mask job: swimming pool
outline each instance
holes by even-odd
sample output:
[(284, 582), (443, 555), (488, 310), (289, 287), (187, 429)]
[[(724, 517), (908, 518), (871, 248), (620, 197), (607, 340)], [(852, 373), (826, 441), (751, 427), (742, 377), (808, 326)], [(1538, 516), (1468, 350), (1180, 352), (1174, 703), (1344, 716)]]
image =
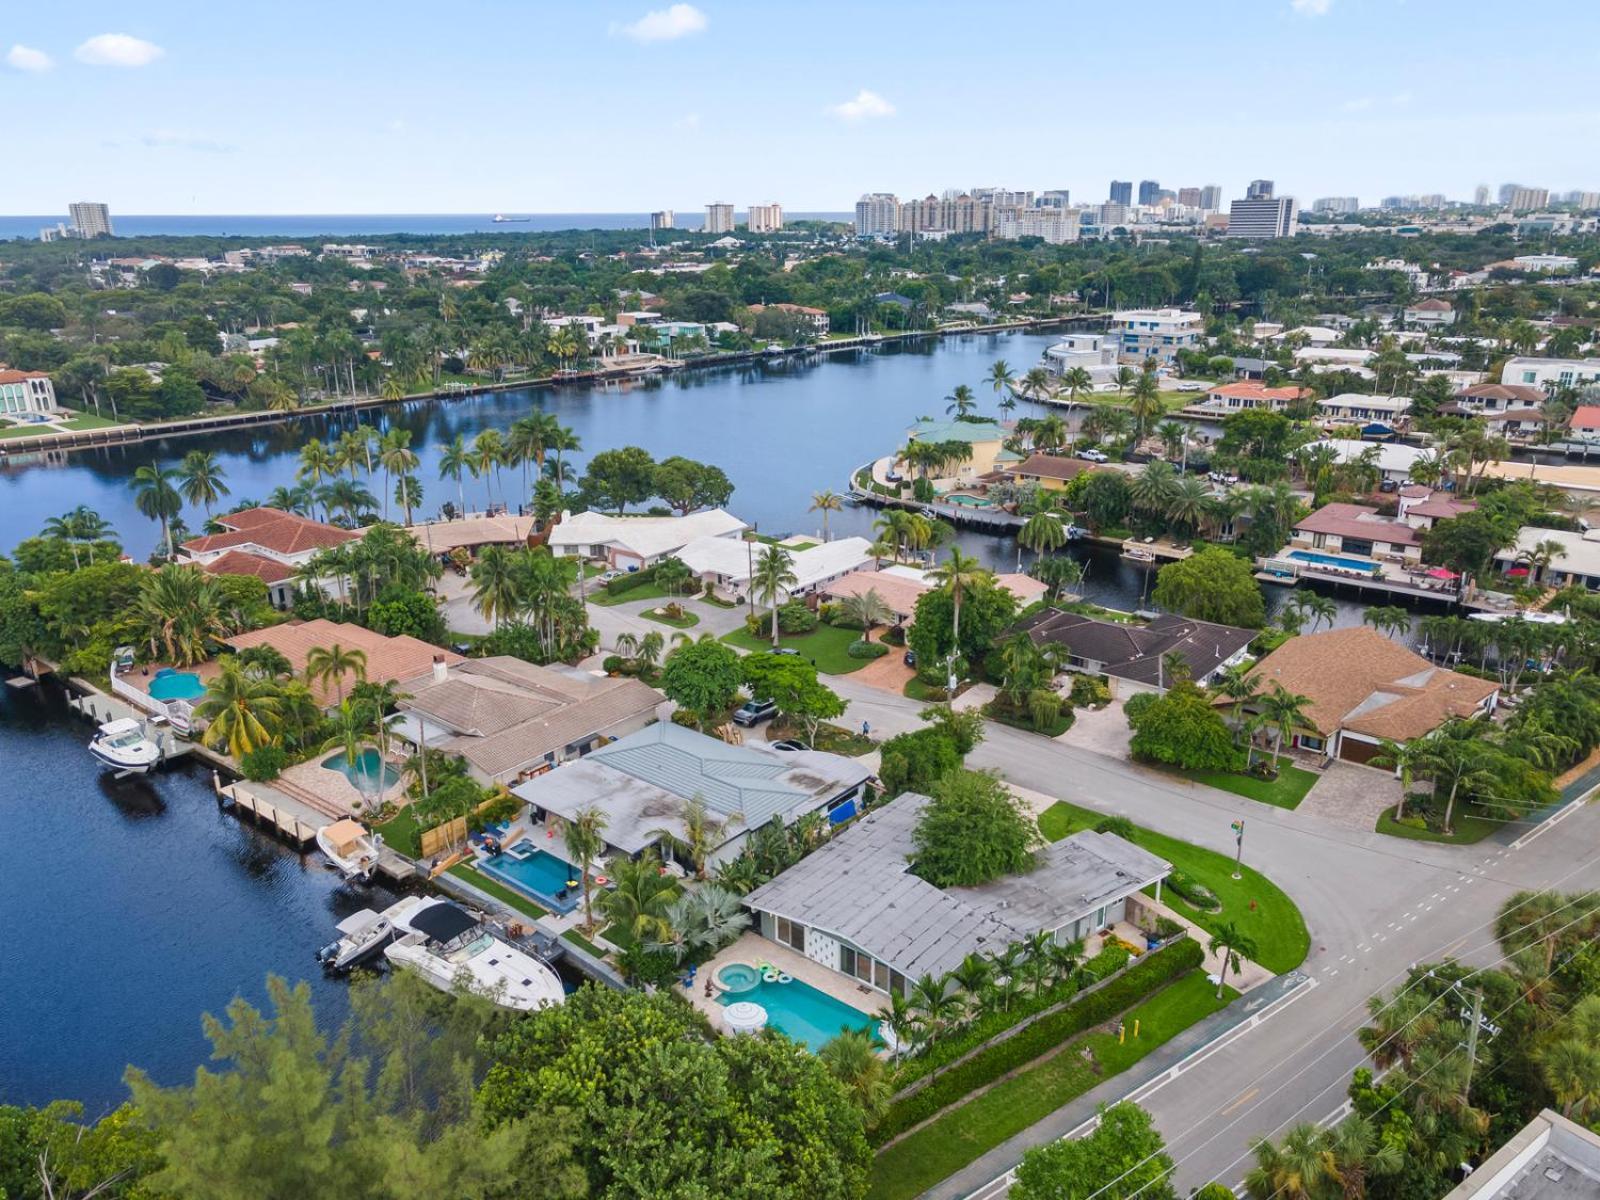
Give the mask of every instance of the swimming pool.
[[(758, 976), (754, 969), (743, 964), (731, 964), (718, 972), (718, 981), (730, 989), (718, 995), (718, 1003), (724, 1006), (743, 1001), (755, 1002), (767, 1011), (769, 1025), (806, 1046), (814, 1053), (844, 1029), (875, 1030), (877, 1023), (873, 1017), (822, 992), (798, 979), (785, 983), (757, 981), (738, 991), (730, 985)], [(748, 975), (735, 971), (734, 967), (743, 967)]]
[(382, 760), (376, 749), (368, 748), (359, 755), (355, 763), (351, 763), (342, 751), (323, 761), (322, 766), (326, 769), (337, 771), (345, 776), (350, 783), (365, 795), (381, 794), (387, 791), (398, 782), (400, 775), (398, 769)]
[(1379, 565), (1371, 560), (1329, 555), (1295, 549), (1283, 556), (1289, 559), (1321, 566), (1328, 566), (1370, 574)]
[(148, 694), (154, 699), (162, 701), (180, 700), (193, 701), (205, 696), (206, 688), (198, 675), (192, 672), (183, 672), (168, 668), (159, 669), (148, 684)]
[(993, 503), (987, 499), (962, 495), (949, 495), (943, 498), (949, 502), (958, 506), (980, 508), (993, 507)]
[[(543, 906), (564, 914), (575, 910), (581, 902), (581, 886), (568, 887), (570, 882), (582, 880), (577, 868), (524, 839), (505, 852), (482, 860), (477, 864), (480, 870), (510, 887), (527, 895)], [(557, 898), (563, 892), (568, 894), (563, 898)]]

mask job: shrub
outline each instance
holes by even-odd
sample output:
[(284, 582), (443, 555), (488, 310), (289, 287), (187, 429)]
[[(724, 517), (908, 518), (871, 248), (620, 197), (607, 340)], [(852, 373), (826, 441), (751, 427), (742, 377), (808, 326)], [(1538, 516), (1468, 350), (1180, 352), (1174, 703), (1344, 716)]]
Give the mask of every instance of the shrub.
[[(1067, 1040), (1131, 1007), (1167, 983), (1202, 964), (1204, 952), (1194, 939), (1185, 938), (1145, 957), (1121, 976), (1057, 1011), (1039, 1018), (1029, 1027), (951, 1069), (919, 1091), (892, 1104), (889, 1111), (869, 1135), (873, 1144), (882, 1144), (981, 1087), (1051, 1051)], [(944, 1042), (932, 1048), (940, 1051)]]
[(931, 503), (935, 498), (935, 490), (931, 481), (925, 478), (917, 478), (912, 485), (913, 498), (921, 503)]
[(751, 637), (762, 638), (770, 635), (770, 616), (766, 612), (752, 611), (744, 617), (744, 626), (746, 631)]
[(240, 760), (241, 770), (246, 779), (257, 782), (268, 782), (277, 778), (289, 764), (288, 752), (281, 746), (273, 744), (262, 746), (243, 755)]
[(622, 672), (626, 660), (617, 655), (609, 655), (604, 658), (601, 665), (607, 675), (616, 675)]
[(1137, 828), (1131, 820), (1122, 816), (1111, 816), (1103, 819), (1094, 826), (1096, 832), (1112, 834), (1130, 841), (1134, 841)]
[(604, 585), (608, 594), (614, 596), (623, 595), (654, 581), (656, 571), (651, 567), (621, 575), (609, 581)]
[(1122, 945), (1108, 945), (1084, 964), (1082, 969), (1096, 981), (1104, 980), (1127, 965), (1131, 957), (1130, 951)]
[(1157, 694), (1149, 692), (1140, 692), (1124, 701), (1124, 714), (1130, 726), (1135, 725), (1141, 715), (1153, 704), (1158, 700)]
[(877, 642), (868, 642), (859, 640), (849, 644), (846, 651), (848, 657), (871, 660), (879, 658), (889, 653), (889, 647)]
[(813, 632), (818, 627), (819, 621), (818, 617), (803, 601), (791, 600), (779, 606), (778, 611), (779, 628), (781, 633), (793, 635)]
[(1173, 870), (1165, 880), (1165, 886), (1191, 905), (1204, 911), (1215, 911), (1221, 908), (1220, 900), (1209, 888), (1181, 872)]
[(821, 622), (831, 625), (837, 624), (842, 612), (842, 606), (837, 602), (829, 601), (821, 604), (818, 609), (818, 616)]
[(1160, 940), (1165, 941), (1185, 932), (1185, 927), (1171, 918), (1161, 914), (1155, 921), (1155, 936)]
[(881, 635), (881, 641), (892, 646), (903, 647), (907, 641), (904, 628), (900, 626), (892, 626)]
[(1074, 675), (1070, 691), (1070, 701), (1075, 707), (1102, 706), (1111, 700), (1110, 691), (1106, 683), (1098, 677), (1082, 674)]
[(963, 758), (953, 737), (936, 728), (925, 728), (891, 738), (882, 744), (879, 776), (888, 795), (897, 795), (905, 790), (923, 791), (935, 781), (959, 767)]
[(618, 959), (618, 965), (625, 978), (631, 983), (641, 986), (649, 985), (662, 986), (672, 983), (680, 971), (670, 953), (663, 951), (653, 951), (634, 945), (623, 950)]

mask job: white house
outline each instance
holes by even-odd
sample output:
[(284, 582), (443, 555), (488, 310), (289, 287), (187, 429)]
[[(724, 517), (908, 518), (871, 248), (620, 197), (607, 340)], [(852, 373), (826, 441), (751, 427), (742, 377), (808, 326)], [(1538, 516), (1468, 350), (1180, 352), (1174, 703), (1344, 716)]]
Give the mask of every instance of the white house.
[(0, 369), (0, 414), (49, 414), (58, 411), (51, 377), (45, 373)]
[[(1496, 552), (1495, 563), (1502, 569), (1524, 566), (1530, 570), (1529, 582), (1548, 587), (1560, 587), (1572, 584), (1591, 590), (1600, 589), (1600, 528), (1581, 533), (1530, 526), (1520, 528), (1514, 545)], [(1538, 548), (1546, 542), (1560, 548), (1545, 564)]]
[(1353, 393), (1342, 393), (1319, 401), (1318, 406), (1319, 412), (1328, 420), (1356, 422), (1380, 422), (1391, 426), (1405, 418), (1412, 404), (1409, 397), (1384, 397)]
[(1411, 470), (1418, 460), (1428, 456), (1429, 452), (1414, 447), (1396, 443), (1375, 443), (1352, 439), (1325, 439), (1312, 445), (1333, 447), (1340, 463), (1347, 463), (1359, 460), (1366, 452), (1376, 449), (1376, 463), (1382, 479), (1400, 483), (1406, 482), (1410, 477)]
[(747, 524), (722, 509), (711, 509), (674, 517), (614, 515), (593, 511), (564, 516), (551, 532), (548, 544), (555, 555), (605, 560), (615, 570), (638, 570), (678, 554), (687, 545), (698, 540), (726, 540), (737, 546)]
[(1408, 324), (1428, 328), (1441, 328), (1453, 325), (1456, 318), (1454, 307), (1447, 301), (1436, 298), (1430, 298), (1403, 309), (1403, 320)]
[[(743, 603), (748, 595), (752, 573), (767, 547), (762, 543), (729, 538), (705, 537), (685, 545), (677, 554), (699, 580), (725, 599)], [(861, 537), (848, 537), (800, 550), (790, 550), (790, 569), (796, 580), (781, 591), (779, 602), (820, 592), (829, 584), (874, 562), (871, 542)]]
[(1564, 359), (1525, 357), (1514, 357), (1506, 360), (1502, 370), (1501, 382), (1510, 385), (1522, 385), (1550, 389), (1566, 387), (1579, 387), (1600, 381), (1600, 358)]
[(1068, 333), (1060, 341), (1049, 346), (1044, 353), (1044, 366), (1053, 374), (1059, 376), (1070, 370), (1081, 368), (1089, 373), (1093, 389), (1100, 390), (1115, 387), (1118, 367), (1119, 343), (1112, 335), (1095, 333)]
[[(278, 509), (259, 506), (214, 518), (224, 532), (188, 540), (179, 546), (179, 560), (194, 563), (211, 573), (259, 577), (267, 587), (269, 599), (275, 608), (286, 609), (292, 604), (295, 581), (302, 568), (321, 551), (361, 539), (361, 533), (338, 528)], [(325, 579), (316, 581), (325, 594), (339, 595), (343, 581)]]
[(1123, 362), (1138, 363), (1147, 358), (1154, 358), (1163, 365), (1173, 364), (1180, 349), (1194, 349), (1201, 341), (1204, 330), (1204, 320), (1199, 313), (1175, 308), (1123, 310), (1115, 312), (1108, 329), (1120, 342), (1119, 353)]

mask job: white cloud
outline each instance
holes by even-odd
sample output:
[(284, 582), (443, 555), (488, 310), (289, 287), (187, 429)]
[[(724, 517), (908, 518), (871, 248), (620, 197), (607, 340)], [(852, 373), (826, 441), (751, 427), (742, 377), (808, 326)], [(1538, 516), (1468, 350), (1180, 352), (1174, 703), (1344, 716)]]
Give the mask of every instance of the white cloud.
[(833, 106), (829, 110), (833, 115), (848, 121), (882, 118), (894, 115), (895, 111), (894, 105), (880, 95), (868, 89), (861, 89), (853, 99)]
[(1413, 98), (1411, 92), (1401, 92), (1387, 97), (1361, 96), (1348, 99), (1342, 102), (1341, 107), (1344, 112), (1353, 113), (1365, 112), (1380, 108), (1403, 108), (1410, 104)]
[(696, 112), (690, 112), (674, 121), (674, 127), (681, 130), (696, 130), (700, 127), (701, 119), (700, 114)]
[(643, 43), (672, 40), (704, 31), (708, 25), (708, 19), (702, 11), (689, 3), (675, 3), (665, 9), (650, 11), (638, 20), (627, 24), (611, 23), (610, 34), (624, 36)]
[(41, 72), (49, 70), (55, 66), (53, 59), (44, 52), (19, 43), (12, 46), (5, 56), (6, 63), (15, 69), (28, 72)]
[(1333, 0), (1291, 0), (1291, 7), (1298, 14), (1305, 16), (1324, 16), (1331, 10)]
[(165, 52), (162, 48), (142, 39), (121, 33), (109, 33), (91, 37), (76, 48), (74, 55), (79, 61), (90, 65), (124, 67), (140, 67), (148, 65), (163, 56)]
[(222, 154), (231, 153), (238, 148), (234, 145), (169, 129), (162, 129), (141, 137), (142, 145), (152, 148), (182, 149), (205, 153)]

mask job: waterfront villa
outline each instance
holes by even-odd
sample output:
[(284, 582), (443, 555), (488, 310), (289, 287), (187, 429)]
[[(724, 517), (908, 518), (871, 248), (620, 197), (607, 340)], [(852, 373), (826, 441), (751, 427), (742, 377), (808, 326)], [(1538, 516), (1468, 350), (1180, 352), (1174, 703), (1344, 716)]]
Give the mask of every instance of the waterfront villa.
[(1398, 519), (1424, 532), (1433, 528), (1439, 521), (1451, 519), (1478, 508), (1475, 501), (1457, 498), (1450, 492), (1434, 491), (1423, 485), (1409, 485), (1398, 490)]
[(1272, 411), (1282, 411), (1309, 398), (1309, 389), (1297, 386), (1269, 387), (1257, 382), (1245, 380), (1214, 386), (1206, 392), (1204, 404), (1193, 407), (1211, 412), (1228, 413), (1253, 409), (1266, 409)]
[(361, 626), (318, 618), (310, 621), (296, 620), (222, 639), (235, 652), (266, 645), (285, 655), (295, 673), (303, 675), (308, 657), (314, 649), (328, 650), (337, 645), (345, 651), (359, 650), (365, 657), (364, 673), (347, 672), (339, 679), (318, 679), (309, 685), (319, 705), (333, 708), (360, 678), (376, 683), (391, 682), (408, 691), (431, 678), (435, 661), (451, 667), (467, 661), (461, 656), (406, 635), (392, 637), (379, 634)]
[(748, 525), (719, 507), (679, 516), (612, 515), (591, 510), (576, 514), (565, 514), (551, 531), (548, 543), (553, 554), (602, 560), (615, 570), (636, 570), (654, 565), (664, 558), (678, 556), (688, 544), (705, 539), (723, 539), (736, 546)]
[(502, 545), (516, 547), (524, 545), (535, 528), (535, 519), (503, 513), (495, 515), (478, 514), (447, 521), (424, 522), (405, 527), (417, 543), (433, 555), (446, 556), (460, 548), (474, 553), (486, 545)]
[(654, 722), (664, 697), (638, 679), (601, 677), (573, 668), (540, 666), (510, 656), (493, 656), (449, 665), (441, 658), (434, 661), (428, 683), (411, 687), (388, 724), (396, 737), (414, 747), (420, 744), (464, 759), (473, 778), (483, 785), (518, 783)]
[(1439, 411), (1478, 416), (1524, 409), (1538, 409), (1548, 397), (1540, 387), (1512, 384), (1479, 383), (1460, 389), (1454, 394), (1453, 405), (1442, 406)]
[[(924, 568), (896, 564), (877, 570), (858, 570), (834, 580), (819, 590), (823, 600), (837, 601), (874, 591), (895, 615), (894, 625), (910, 626), (918, 599), (935, 586)], [(1014, 596), (1021, 608), (1042, 599), (1048, 590), (1045, 584), (1025, 574), (1005, 573), (996, 575), (995, 582)]]
[(1336, 502), (1326, 504), (1295, 523), (1287, 557), (1295, 558), (1295, 550), (1317, 552), (1309, 561), (1338, 556), (1371, 559), (1386, 559), (1404, 564), (1420, 564), (1422, 538), (1419, 530), (1406, 522), (1381, 515), (1376, 508), (1355, 504)]
[(969, 456), (963, 461), (943, 469), (952, 473), (940, 477), (958, 485), (975, 483), (981, 476), (987, 475), (1006, 463), (1020, 461), (1020, 457), (1005, 449), (1003, 444), (1007, 431), (1000, 423), (992, 421), (929, 420), (918, 421), (907, 432), (907, 440), (935, 443), (964, 442), (970, 446)]
[(51, 378), (47, 373), (7, 369), (0, 363), (0, 415), (14, 416), (27, 414), (50, 415), (59, 413)]
[(1063, 945), (1123, 922), (1133, 923), (1141, 889), (1158, 884), (1172, 871), (1169, 863), (1114, 835), (1083, 831), (1039, 849), (1034, 870), (973, 887), (939, 888), (914, 874), (914, 829), (929, 797), (909, 792), (871, 811), (777, 877), (748, 894), (743, 902), (754, 914), (760, 935), (876, 992), (904, 995), (911, 982), (926, 974), (939, 978), (957, 967), (967, 955), (996, 953), (1042, 931)]
[(1378, 423), (1390, 429), (1404, 423), (1413, 401), (1408, 397), (1384, 397), (1355, 393), (1342, 393), (1319, 401), (1317, 405), (1319, 414), (1327, 420), (1335, 422), (1361, 422)]
[(787, 826), (809, 813), (821, 812), (834, 824), (855, 816), (872, 773), (856, 759), (817, 751), (778, 751), (763, 743), (734, 745), (664, 720), (598, 748), (583, 757), (518, 784), (512, 792), (533, 807), (534, 819), (569, 821), (590, 807), (604, 813), (607, 851), (635, 857), (666, 839), (682, 835), (684, 810), (692, 799), (701, 799), (718, 827), (709, 861), (720, 862), (738, 854), (753, 831), (775, 820)]
[(1061, 491), (1078, 475), (1106, 469), (1081, 459), (1037, 452), (1032, 452), (1026, 460), (1005, 468), (1005, 473), (1017, 484), (1032, 483), (1046, 491)]
[[(1514, 544), (1495, 553), (1495, 565), (1503, 570), (1528, 569), (1527, 582), (1547, 587), (1580, 586), (1590, 590), (1600, 590), (1600, 529), (1591, 529), (1582, 533), (1526, 525), (1519, 530)], [(1547, 561), (1540, 546), (1556, 551)]]
[(1116, 386), (1120, 340), (1111, 334), (1079, 332), (1068, 332), (1057, 342), (1045, 349), (1043, 361), (1045, 368), (1053, 375), (1060, 376), (1071, 370), (1080, 368), (1088, 372), (1093, 390), (1108, 390)]
[(1120, 342), (1119, 353), (1122, 362), (1137, 364), (1154, 357), (1161, 365), (1172, 366), (1180, 349), (1196, 349), (1204, 335), (1204, 318), (1196, 312), (1174, 308), (1124, 310), (1115, 312), (1108, 327), (1112, 336)]
[[(1444, 669), (1374, 629), (1365, 625), (1295, 636), (1261, 660), (1250, 676), (1263, 692), (1280, 683), (1288, 692), (1308, 697), (1304, 725), (1291, 735), (1292, 746), (1333, 759), (1365, 764), (1379, 753), (1382, 739), (1403, 742), (1429, 734), (1450, 719), (1493, 712), (1498, 700), (1499, 684)], [(1254, 706), (1246, 702), (1244, 712), (1254, 712)]]
[[(676, 555), (690, 570), (695, 579), (723, 600), (742, 604), (748, 597), (752, 572), (758, 565), (766, 545), (737, 538), (712, 536), (700, 538), (680, 548)], [(795, 581), (780, 591), (779, 603), (821, 592), (833, 581), (875, 563), (871, 542), (861, 537), (848, 537), (804, 548), (786, 547)], [(769, 603), (771, 598), (762, 596), (761, 603)]]
[(1456, 318), (1454, 307), (1448, 301), (1438, 298), (1429, 298), (1404, 308), (1402, 312), (1402, 319), (1406, 324), (1428, 329), (1435, 329), (1447, 327), (1453, 324)]
[(829, 332), (830, 322), (826, 310), (790, 303), (777, 303), (769, 305), (759, 304), (750, 305), (747, 310), (754, 319), (769, 308), (778, 311), (802, 318), (809, 324), (813, 333), (817, 336), (824, 336)]
[(1105, 621), (1054, 608), (1045, 608), (1017, 626), (1036, 646), (1057, 645), (1065, 654), (1062, 664), (1068, 671), (1109, 677), (1114, 696), (1126, 697), (1143, 692), (1163, 693), (1170, 683), (1170, 656), (1176, 656), (1186, 664), (1193, 682), (1203, 687), (1213, 682), (1234, 665), (1247, 661), (1249, 647), (1259, 631), (1201, 621), (1167, 612), (1144, 625)]
[(1501, 375), (1502, 383), (1552, 390), (1560, 388), (1577, 388), (1600, 381), (1600, 358), (1563, 359), (1526, 357), (1512, 357), (1504, 363)]
[(1333, 449), (1340, 464), (1355, 462), (1371, 451), (1376, 451), (1374, 456), (1381, 480), (1399, 483), (1407, 482), (1415, 463), (1429, 456), (1429, 452), (1416, 447), (1393, 442), (1374, 443), (1350, 438), (1327, 438), (1311, 444), (1309, 448), (1327, 446)]
[[(292, 604), (295, 581), (300, 572), (320, 551), (360, 540), (362, 533), (343, 529), (275, 508), (258, 506), (214, 518), (224, 532), (190, 539), (179, 546), (179, 560), (198, 564), (209, 573), (254, 576), (265, 582), (272, 605), (286, 611)], [(331, 597), (339, 595), (339, 581), (319, 579), (315, 584)]]

